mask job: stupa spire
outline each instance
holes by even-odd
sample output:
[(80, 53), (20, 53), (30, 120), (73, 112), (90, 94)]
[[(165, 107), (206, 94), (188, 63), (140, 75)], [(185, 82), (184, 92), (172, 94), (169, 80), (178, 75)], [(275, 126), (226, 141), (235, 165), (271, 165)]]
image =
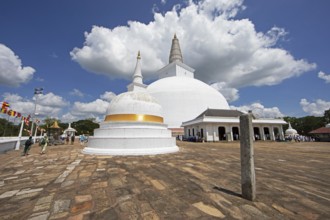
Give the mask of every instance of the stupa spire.
[(183, 63), (183, 59), (180, 47), (178, 38), (177, 37), (175, 33), (174, 35), (174, 39), (173, 37), (172, 42), (171, 49), (169, 59), (169, 63), (171, 63), (175, 61), (179, 61)]
[(141, 70), (141, 66), (140, 62), (141, 58), (140, 51), (138, 51), (137, 60), (135, 70), (133, 76), (133, 83), (138, 83), (143, 84), (143, 79)]
[(131, 84), (127, 86), (128, 90), (129, 91), (140, 90), (142, 89), (143, 91), (146, 87), (147, 86), (143, 84), (143, 79), (141, 69), (141, 64), (140, 62), (141, 58), (140, 51), (138, 51), (137, 60), (133, 76), (132, 77), (133, 79)]

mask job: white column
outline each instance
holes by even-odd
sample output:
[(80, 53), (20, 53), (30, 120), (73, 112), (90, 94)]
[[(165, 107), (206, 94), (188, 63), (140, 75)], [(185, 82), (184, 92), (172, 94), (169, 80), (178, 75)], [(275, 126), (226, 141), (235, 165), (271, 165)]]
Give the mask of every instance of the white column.
[(15, 150), (19, 150), (21, 140), (23, 127), (24, 127), (24, 120), (21, 120), (21, 124), (20, 131), (18, 137), (17, 144), (16, 142)]
[(266, 139), (263, 126), (261, 126), (259, 127), (260, 135), (261, 140), (265, 141)]
[(276, 140), (274, 132), (274, 127), (272, 126), (269, 128), (270, 132), (270, 138), (273, 142), (274, 141)]
[(281, 124), (279, 127), (280, 138), (281, 140), (285, 140), (283, 129), (283, 128)]

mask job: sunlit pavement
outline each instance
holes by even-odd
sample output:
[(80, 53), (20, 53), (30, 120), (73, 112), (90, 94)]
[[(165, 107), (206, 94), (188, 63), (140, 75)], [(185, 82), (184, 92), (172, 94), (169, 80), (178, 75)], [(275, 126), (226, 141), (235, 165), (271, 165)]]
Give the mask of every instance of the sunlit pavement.
[(29, 156), (21, 156), (21, 151), (12, 151), (0, 155), (0, 219), (31, 219), (35, 220), (54, 219), (214, 219), (330, 219), (330, 143), (293, 143), (255, 142), (255, 163), (257, 190), (257, 199), (253, 202), (241, 198), (240, 173), (240, 151), (238, 142), (228, 143), (200, 143), (178, 142), (180, 152), (172, 154), (152, 156), (101, 156), (85, 155), (81, 153), (83, 147), (76, 143), (72, 145), (50, 146), (45, 154), (40, 156), (40, 146), (33, 145)]

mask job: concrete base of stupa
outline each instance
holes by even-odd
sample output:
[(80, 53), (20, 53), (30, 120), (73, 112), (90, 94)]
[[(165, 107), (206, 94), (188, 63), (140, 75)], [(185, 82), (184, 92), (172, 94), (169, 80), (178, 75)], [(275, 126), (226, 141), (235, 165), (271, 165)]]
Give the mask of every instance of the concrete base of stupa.
[(83, 153), (99, 155), (150, 155), (172, 153), (179, 151), (179, 149), (176, 145), (175, 138), (171, 136), (171, 131), (167, 129), (167, 125), (160, 123), (132, 122), (102, 122), (99, 129), (94, 129), (94, 136), (89, 138), (88, 145), (83, 149)]

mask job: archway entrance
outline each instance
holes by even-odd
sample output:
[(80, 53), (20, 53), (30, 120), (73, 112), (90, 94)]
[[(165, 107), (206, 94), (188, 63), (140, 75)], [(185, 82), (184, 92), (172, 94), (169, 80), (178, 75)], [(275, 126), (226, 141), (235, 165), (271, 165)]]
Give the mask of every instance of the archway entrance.
[(219, 140), (226, 140), (226, 136), (225, 127), (218, 127)]
[(234, 127), (232, 128), (233, 138), (235, 140), (239, 140), (239, 128), (238, 127)]
[(270, 140), (270, 131), (268, 127), (264, 127), (264, 131), (265, 137), (266, 140)]
[(259, 138), (261, 137), (260, 134), (260, 129), (257, 127), (255, 127), (253, 128), (254, 132), (254, 136), (256, 141), (261, 139)]

